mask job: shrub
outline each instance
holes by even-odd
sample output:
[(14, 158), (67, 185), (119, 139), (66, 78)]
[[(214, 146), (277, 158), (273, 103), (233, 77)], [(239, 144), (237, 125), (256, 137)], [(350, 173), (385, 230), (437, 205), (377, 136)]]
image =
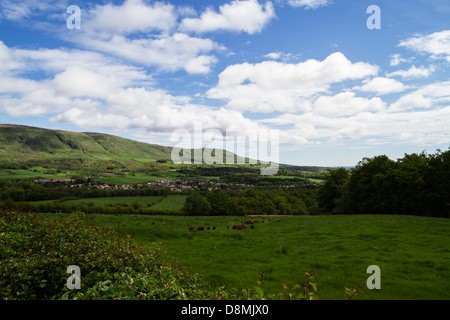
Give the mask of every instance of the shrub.
[[(161, 261), (162, 250), (159, 246), (143, 247), (137, 244), (131, 236), (120, 234), (114, 231), (96, 227), (82, 214), (63, 215), (58, 218), (46, 218), (32, 213), (0, 212), (0, 259), (2, 263), (0, 267), (0, 299), (38, 300), (55, 299), (129, 299), (133, 298), (148, 299), (168, 299), (194, 297), (203, 290), (204, 283), (199, 276), (191, 272), (189, 268), (183, 267), (174, 262)], [(69, 290), (66, 284), (69, 277), (67, 270), (68, 265), (78, 265), (81, 271), (81, 290)]]

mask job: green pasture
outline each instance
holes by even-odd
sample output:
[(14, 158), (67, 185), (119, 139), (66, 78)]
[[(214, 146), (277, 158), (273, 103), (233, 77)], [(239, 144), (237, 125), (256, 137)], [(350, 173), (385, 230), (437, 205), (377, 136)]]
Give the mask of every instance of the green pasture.
[(152, 205), (163, 198), (160, 196), (140, 196), (138, 197), (113, 197), (93, 198), (89, 198), (72, 200), (68, 200), (63, 202), (65, 204), (91, 204), (95, 206), (114, 205), (121, 204), (127, 205), (131, 205), (138, 202), (141, 206)]
[[(72, 199), (58, 201), (64, 204), (70, 205), (73, 204), (82, 204), (89, 205), (93, 206), (124, 205), (130, 206), (136, 203), (143, 207), (150, 207), (156, 209), (173, 211), (177, 211), (181, 210), (184, 204), (187, 197), (186, 195), (168, 195), (167, 197), (159, 196), (142, 196), (130, 197), (132, 196), (124, 197), (108, 197), (92, 198)], [(37, 201), (31, 202), (34, 204), (40, 204), (51, 203), (59, 200), (44, 200), (42, 201)]]
[(39, 178), (46, 179), (70, 179), (73, 173), (62, 172), (57, 174), (56, 171), (53, 173), (49, 173), (49, 170), (41, 167), (36, 167), (31, 169), (0, 169), (0, 180), (14, 180), (35, 179)]
[[(120, 215), (92, 215), (96, 224), (122, 230), (127, 229), (139, 243), (146, 244), (159, 243), (166, 248), (165, 252), (166, 258), (175, 259), (202, 274), (217, 287), (228, 282), (230, 286), (242, 289), (254, 286), (260, 278), (259, 272), (264, 272), (265, 279), (264, 288), (267, 292), (281, 292), (284, 281), (302, 284), (304, 272), (314, 269), (317, 273), (318, 293), (322, 299), (345, 299), (344, 290), (362, 285), (364, 294), (354, 299), (450, 299), (450, 220), (446, 219), (411, 216), (376, 215), (308, 216), (295, 216), (264, 218), (225, 217), (151, 216)], [(369, 265), (378, 265), (381, 270), (381, 289), (369, 290), (365, 284), (369, 276), (366, 272)], [(233, 224), (253, 219), (255, 224), (247, 224), (247, 228), (240, 230), (232, 229)], [(206, 228), (201, 231), (196, 230), (201, 223)]]
[(162, 200), (162, 201), (152, 206), (153, 209), (158, 209), (174, 211), (178, 211), (182, 209), (186, 200), (187, 196), (185, 195), (170, 195), (166, 197)]

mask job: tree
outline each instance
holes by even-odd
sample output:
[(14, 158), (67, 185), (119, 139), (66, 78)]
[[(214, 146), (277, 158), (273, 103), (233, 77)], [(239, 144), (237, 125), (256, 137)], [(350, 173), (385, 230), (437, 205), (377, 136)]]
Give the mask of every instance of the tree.
[(349, 177), (349, 173), (347, 169), (343, 168), (339, 168), (335, 170), (332, 170), (324, 176), (324, 181), (318, 190), (318, 200), (319, 206), (329, 213), (333, 212), (337, 204), (337, 201), (342, 197), (344, 190), (344, 186), (347, 181)]
[(282, 194), (283, 195), (278, 195), (273, 198), (273, 202), (277, 208), (278, 214), (283, 215), (291, 215), (292, 213), (292, 208), (288, 200), (286, 195)]
[(211, 213), (211, 206), (204, 196), (203, 196), (197, 191), (193, 191), (187, 198), (182, 210), (185, 214), (192, 215), (207, 215)]
[(423, 152), (420, 154), (413, 154), (409, 155), (405, 154), (404, 158), (397, 160), (397, 167), (394, 171), (396, 187), (394, 194), (395, 199), (394, 200), (396, 205), (394, 209), (394, 213), (405, 214), (424, 214), (427, 206), (427, 188), (425, 184), (425, 176), (428, 170), (427, 156)]
[(432, 216), (446, 217), (450, 217), (450, 148), (445, 153), (440, 150), (437, 150), (436, 154), (430, 155), (427, 161), (428, 169), (424, 176), (426, 189), (428, 193), (426, 196), (427, 202), (427, 206), (425, 214)]
[(277, 214), (277, 209), (271, 198), (266, 195), (260, 191), (253, 189), (247, 189), (244, 194), (239, 200), (239, 204), (243, 214), (250, 214), (254, 215), (258, 214), (271, 215)]
[(394, 213), (396, 188), (395, 175), (393, 170), (397, 168), (397, 163), (384, 155), (371, 158), (364, 158), (352, 171), (348, 182), (345, 186), (344, 195), (346, 202), (345, 210), (349, 213)]
[(209, 203), (211, 207), (211, 214), (218, 215), (236, 215), (238, 212), (238, 207), (236, 201), (227, 193), (220, 190), (216, 189), (206, 194), (206, 198)]

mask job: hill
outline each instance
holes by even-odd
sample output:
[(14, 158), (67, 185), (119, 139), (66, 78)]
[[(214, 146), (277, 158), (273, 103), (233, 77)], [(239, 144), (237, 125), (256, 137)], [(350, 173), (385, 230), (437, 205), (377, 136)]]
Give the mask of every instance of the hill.
[[(142, 163), (158, 162), (171, 162), (172, 147), (163, 146), (140, 142), (108, 134), (91, 132), (74, 132), (19, 125), (5, 124), (0, 124), (0, 167), (43, 166), (69, 168), (88, 166), (93, 163), (100, 164), (105, 167), (114, 166), (131, 168), (136, 167), (142, 167)], [(226, 157), (231, 154), (237, 163), (249, 163), (249, 159), (238, 156), (227, 151), (223, 157), (223, 163), (226, 163)], [(192, 150), (191, 154), (193, 164), (198, 154)]]
[(18, 125), (0, 124), (0, 164), (4, 166), (7, 165), (27, 165), (62, 164), (74, 161), (80, 163), (98, 161), (113, 161), (128, 164), (135, 162), (138, 159), (150, 161), (163, 160), (170, 160), (171, 152), (171, 148), (157, 145), (144, 143), (106, 134), (85, 132), (87, 133), (82, 133)]
[[(81, 170), (85, 172), (111, 172), (118, 173), (140, 171), (166, 171), (170, 169), (187, 170), (201, 176), (220, 176), (224, 174), (238, 174), (262, 172), (262, 168), (268, 168), (272, 166), (266, 162), (245, 158), (227, 151), (223, 152), (223, 163), (230, 163), (227, 159), (230, 155), (234, 160), (234, 165), (221, 166), (215, 165), (206, 165), (205, 161), (201, 166), (193, 166), (188, 169), (184, 165), (178, 166), (172, 162), (172, 147), (140, 142), (108, 134), (91, 132), (75, 132), (9, 124), (0, 124), (0, 169), (28, 169), (37, 167), (73, 171)], [(327, 168), (319, 167), (287, 165), (279, 163), (277, 175), (315, 179), (320, 179)], [(191, 163), (199, 164), (196, 158), (200, 154), (191, 149)], [(217, 152), (222, 153), (222, 150), (216, 150), (211, 153)], [(248, 164), (242, 167), (242, 163)]]

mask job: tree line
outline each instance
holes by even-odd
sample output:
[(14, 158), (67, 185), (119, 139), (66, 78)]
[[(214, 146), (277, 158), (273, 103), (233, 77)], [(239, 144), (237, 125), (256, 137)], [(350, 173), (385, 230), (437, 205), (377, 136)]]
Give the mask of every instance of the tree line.
[(419, 153), (407, 154), (403, 157), (395, 161), (390, 159), (385, 155), (376, 156), (372, 158), (365, 158), (353, 169), (338, 168), (329, 172), (324, 178), (324, 182), (317, 191), (317, 199), (319, 205), (325, 213), (334, 214), (391, 214), (414, 215), (441, 217), (450, 217), (450, 149), (445, 152), (438, 150), (433, 154)]
[(220, 190), (215, 190), (203, 193), (196, 191), (192, 192), (187, 198), (184, 206), (182, 212), (188, 215), (226, 215), (230, 216), (237, 215), (310, 215), (319, 214), (320, 210), (312, 196), (307, 190), (299, 189), (287, 191), (277, 189), (265, 190), (251, 187), (249, 188), (227, 192)]
[(153, 187), (143, 186), (139, 188), (127, 189), (112, 189), (104, 190), (96, 188), (69, 188), (63, 183), (48, 183), (44, 185), (23, 181), (16, 183), (0, 183), (0, 200), (9, 200), (17, 202), (27, 201), (59, 200), (63, 200), (69, 198), (77, 199), (86, 198), (117, 197), (140, 196), (166, 196), (170, 194), (181, 194), (179, 193), (171, 192), (169, 188), (161, 187)]

